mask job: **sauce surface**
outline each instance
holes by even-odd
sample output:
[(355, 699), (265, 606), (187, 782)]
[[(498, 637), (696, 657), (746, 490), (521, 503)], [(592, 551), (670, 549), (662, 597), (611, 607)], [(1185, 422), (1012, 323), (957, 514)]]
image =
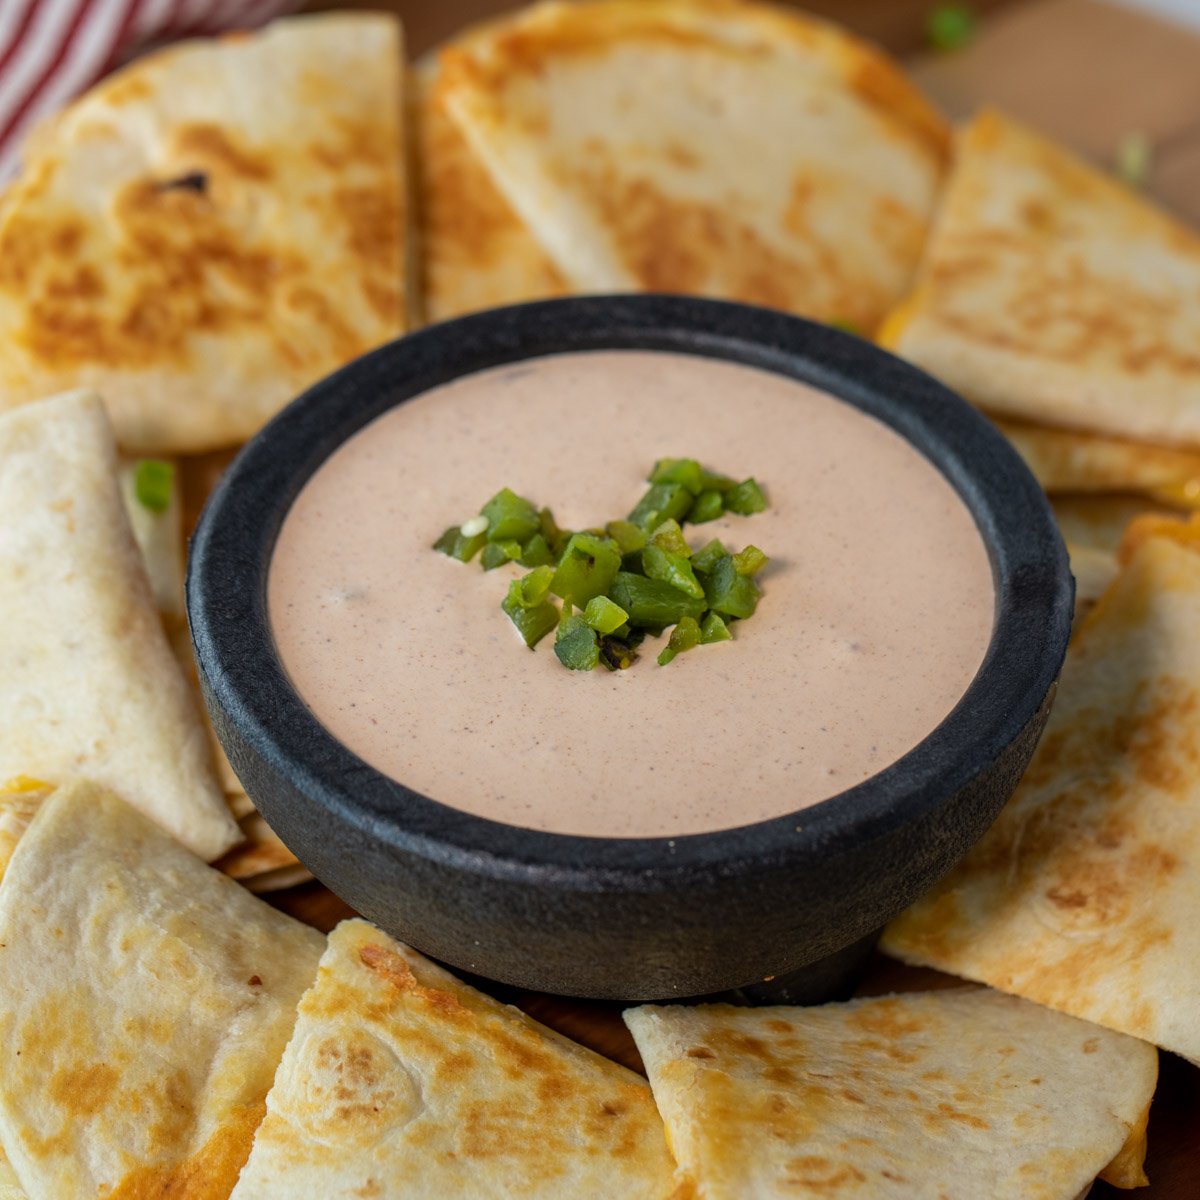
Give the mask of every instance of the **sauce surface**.
[[(879, 772), (926, 737), (954, 707), (982, 663), (993, 625), (992, 567), (971, 515), (939, 471), (892, 429), (825, 393), (779, 375), (727, 362), (661, 352), (603, 351), (549, 356), (466, 376), (388, 411), (339, 448), (304, 487), (284, 522), (268, 575), (269, 612), (280, 656), (298, 692), (331, 733), (374, 768), (445, 804), (510, 824), (555, 832), (616, 837), (671, 836), (718, 830), (779, 816), (828, 798)], [(655, 458), (685, 455), (740, 479), (753, 474), (768, 493), (768, 512), (684, 528), (693, 547), (718, 536), (733, 550), (752, 542), (771, 555), (756, 616), (734, 626), (734, 641), (699, 647), (661, 668), (653, 661), (662, 643), (649, 637), (628, 671), (568, 672), (554, 657), (551, 634), (530, 652), (499, 607), (516, 566), (485, 572), (429, 548), (444, 529), (469, 519), (503, 485), (553, 510), (563, 528), (584, 528), (626, 514), (641, 496)]]

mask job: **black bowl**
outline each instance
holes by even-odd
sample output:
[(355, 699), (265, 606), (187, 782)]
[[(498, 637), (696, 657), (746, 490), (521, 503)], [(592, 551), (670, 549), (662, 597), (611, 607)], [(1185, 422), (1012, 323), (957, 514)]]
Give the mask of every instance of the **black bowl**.
[[(711, 994), (801, 972), (789, 996), (816, 1000), (837, 991), (880, 927), (933, 885), (989, 827), (1025, 769), (1047, 716), (1069, 635), (1073, 590), (1066, 554), (1044, 495), (1015, 452), (982, 416), (927, 375), (853, 336), (779, 313), (733, 304), (677, 297), (625, 296), (550, 301), (487, 312), (423, 330), (370, 353), (308, 390), (244, 448), (212, 496), (191, 546), (188, 609), (202, 686), (218, 735), (247, 791), (272, 827), (315, 875), (354, 908), (406, 942), (455, 967), (507, 983), (578, 996), (631, 1000)], [(791, 376), (827, 390), (894, 427), (943, 472), (972, 511), (991, 554), (996, 588), (996, 623), (985, 661), (959, 704), (936, 730), (904, 757), (866, 782), (804, 811), (801, 831), (792, 815), (715, 833), (674, 838), (604, 839), (535, 832), (456, 811), (381, 775), (332, 738), (298, 697), (277, 659), (266, 611), (266, 570), (282, 520), (300, 489), (331, 452), (385, 409), (463, 374), (546, 353), (612, 348), (667, 350), (727, 359)]]

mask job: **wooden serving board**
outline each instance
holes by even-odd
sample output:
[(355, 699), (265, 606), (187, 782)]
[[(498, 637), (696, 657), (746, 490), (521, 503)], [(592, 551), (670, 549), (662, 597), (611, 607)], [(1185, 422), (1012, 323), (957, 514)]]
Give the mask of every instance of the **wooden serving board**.
[[(1111, 163), (1121, 139), (1132, 132), (1146, 136), (1154, 149), (1148, 190), (1186, 219), (1200, 225), (1200, 38), (1159, 20), (1100, 0), (976, 0), (975, 10), (990, 14), (972, 47), (950, 56), (921, 55), (922, 29), (935, 0), (814, 0), (805, 7), (831, 17), (911, 58), (914, 71), (926, 91), (956, 117), (984, 103), (995, 103), (1103, 163)], [(1132, 1194), (1149, 1200), (1196, 1200), (1200, 1195), (1200, 1069), (1165, 1053), (1149, 1128), (1148, 1188)], [(621, 1019), (619, 1006), (498, 988), (494, 992), (553, 1028), (636, 1070), (642, 1065)], [(404, 18), (410, 52), (417, 56), (467, 23), (514, 6), (501, 0), (389, 0), (332, 4), (326, 1), (308, 7), (377, 7), (398, 12)], [(353, 913), (343, 902), (315, 882), (269, 897), (278, 907), (325, 931)], [(871, 963), (858, 991), (860, 995), (958, 985), (962, 982), (937, 972), (908, 968), (878, 955)], [(216, 458), (192, 476), (201, 492), (222, 465)], [(1092, 1192), (1093, 1200), (1106, 1200), (1126, 1194), (1099, 1182)]]

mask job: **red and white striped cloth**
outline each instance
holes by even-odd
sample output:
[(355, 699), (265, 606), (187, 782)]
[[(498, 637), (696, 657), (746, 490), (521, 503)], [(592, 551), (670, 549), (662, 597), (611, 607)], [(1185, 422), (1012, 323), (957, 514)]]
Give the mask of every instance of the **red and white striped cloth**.
[(38, 120), (55, 112), (113, 68), (149, 48), (184, 37), (216, 33), (230, 29), (255, 28), (270, 19), (299, 7), (298, 0), (0, 0), (0, 186), (16, 172), (23, 137)]

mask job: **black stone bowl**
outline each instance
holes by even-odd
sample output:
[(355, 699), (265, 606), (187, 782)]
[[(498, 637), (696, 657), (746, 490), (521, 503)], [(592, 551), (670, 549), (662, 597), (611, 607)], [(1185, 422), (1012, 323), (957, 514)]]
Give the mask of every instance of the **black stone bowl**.
[[(370, 353), (309, 389), (244, 448), (210, 499), (191, 547), (187, 605), (203, 689), (218, 735), (246, 789), (271, 826), (323, 884), (381, 927), (439, 960), (504, 983), (576, 996), (628, 1000), (688, 997), (787, 979), (777, 996), (801, 1000), (827, 999), (841, 990), (881, 926), (930, 888), (989, 827), (1021, 777), (1045, 722), (1069, 635), (1074, 590), (1065, 551), (1040, 488), (1012, 449), (984, 418), (933, 379), (858, 338), (783, 314), (741, 305), (677, 297), (625, 296), (548, 301), (478, 314), (423, 330)], [(825, 389), (892, 426), (940, 468), (972, 511), (990, 551), (996, 587), (996, 623), (986, 660), (959, 704), (930, 736), (879, 775), (802, 813), (729, 830), (676, 838), (604, 839), (535, 832), (456, 811), (379, 774), (331, 737), (298, 697), (280, 665), (267, 618), (265, 578), (275, 539), (293, 498), (328, 455), (365, 424), (396, 404), (466, 373), (548, 353), (610, 348), (666, 350), (726, 359), (781, 373)]]

